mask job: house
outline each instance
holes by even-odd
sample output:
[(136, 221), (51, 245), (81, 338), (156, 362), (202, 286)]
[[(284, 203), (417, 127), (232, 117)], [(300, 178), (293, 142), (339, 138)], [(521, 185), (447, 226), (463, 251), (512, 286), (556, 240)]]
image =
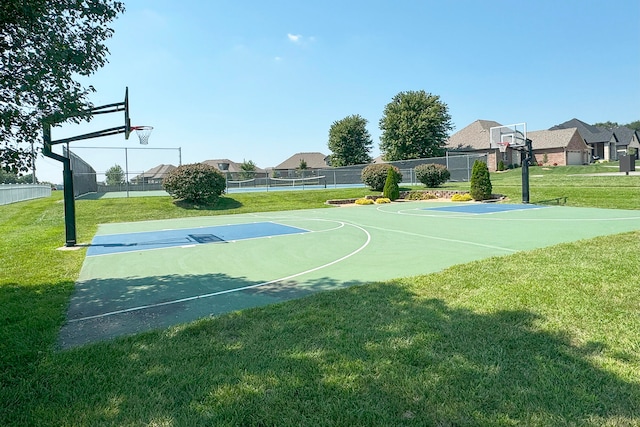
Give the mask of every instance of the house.
[(238, 163), (228, 159), (212, 159), (201, 162), (202, 164), (206, 164), (214, 167), (224, 173), (228, 175), (230, 179), (235, 180), (240, 180), (249, 178), (253, 177), (249, 175), (259, 174), (263, 176), (266, 172), (265, 170), (256, 166), (253, 171), (246, 171), (241, 168), (244, 163)]
[(273, 168), (273, 174), (277, 177), (285, 178), (306, 175), (306, 176), (313, 175), (315, 171), (330, 167), (330, 157), (319, 152), (301, 152), (293, 155), (278, 165)]
[[(562, 129), (527, 132), (527, 138), (531, 140), (533, 153), (535, 160), (538, 164), (557, 165), (581, 165), (589, 162), (591, 149), (584, 141), (577, 128)], [(486, 120), (477, 120), (453, 135), (446, 142), (446, 150), (458, 152), (470, 152), (487, 155), (487, 165), (490, 171), (496, 171), (501, 159), (506, 166), (514, 164), (520, 165), (524, 154), (518, 150), (509, 147), (504, 154), (497, 149), (490, 148), (490, 128), (502, 125), (498, 122)]]
[(621, 155), (627, 154), (633, 152), (634, 158), (638, 160), (640, 151), (640, 132), (623, 126), (621, 127), (617, 127), (612, 130), (616, 143), (616, 160)]
[(585, 143), (577, 128), (568, 128), (566, 129), (532, 131), (527, 133), (527, 138), (532, 141), (532, 148), (536, 163), (540, 165), (581, 165), (590, 163), (591, 147)]
[(615, 139), (611, 130), (597, 127), (586, 123), (575, 118), (555, 126), (548, 130), (555, 130), (571, 128), (577, 128), (585, 143), (591, 147), (591, 153), (592, 159), (611, 160), (617, 159), (616, 150), (616, 144)]
[(175, 165), (167, 164), (161, 164), (137, 176), (132, 179), (132, 183), (137, 184), (161, 184), (163, 180), (172, 170), (176, 169)]
[[(502, 125), (498, 122), (487, 120), (477, 120), (450, 136), (445, 145), (447, 151), (482, 154), (487, 155), (487, 165), (490, 171), (496, 171), (500, 154), (498, 150), (490, 148), (490, 128)], [(507, 159), (507, 164), (513, 164), (511, 158), (514, 153), (510, 149), (502, 156), (503, 160)]]

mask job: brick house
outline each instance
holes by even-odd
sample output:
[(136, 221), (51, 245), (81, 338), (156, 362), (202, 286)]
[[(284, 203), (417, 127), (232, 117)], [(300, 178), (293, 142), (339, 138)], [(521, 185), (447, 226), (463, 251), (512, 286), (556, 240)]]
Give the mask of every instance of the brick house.
[(330, 167), (330, 157), (320, 152), (301, 152), (293, 155), (278, 165), (273, 168), (273, 174), (275, 177), (286, 178), (313, 176), (316, 171)]
[[(580, 165), (588, 163), (591, 149), (584, 141), (576, 128), (536, 131), (527, 132), (527, 138), (531, 140), (535, 161), (540, 164), (553, 165)], [(483, 154), (487, 154), (487, 165), (490, 171), (498, 171), (498, 165), (501, 159), (505, 165), (521, 165), (523, 152), (508, 147), (506, 152), (502, 153), (497, 149), (490, 148), (490, 128), (502, 125), (498, 122), (487, 120), (477, 120), (454, 134), (447, 140), (446, 147), (448, 151), (465, 152)]]
[(169, 164), (162, 164), (150, 169), (139, 175), (138, 175), (131, 180), (133, 184), (162, 184), (163, 179), (173, 170), (176, 169), (176, 166)]

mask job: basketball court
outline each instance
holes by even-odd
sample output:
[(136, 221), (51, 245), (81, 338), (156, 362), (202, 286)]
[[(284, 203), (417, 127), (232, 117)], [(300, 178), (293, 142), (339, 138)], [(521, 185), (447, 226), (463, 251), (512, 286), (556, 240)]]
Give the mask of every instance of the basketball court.
[(640, 229), (640, 212), (633, 211), (522, 204), (496, 204), (419, 201), (376, 205), (205, 217), (101, 225), (89, 248), (58, 341), (62, 349), (166, 327), (228, 312), (277, 303), (323, 291), (372, 282), (440, 271), (453, 265), (583, 239)]

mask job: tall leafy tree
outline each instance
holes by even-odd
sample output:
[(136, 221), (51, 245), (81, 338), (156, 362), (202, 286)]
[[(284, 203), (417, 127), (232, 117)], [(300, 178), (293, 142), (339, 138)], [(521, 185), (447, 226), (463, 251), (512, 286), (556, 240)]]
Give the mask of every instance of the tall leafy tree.
[(444, 146), (449, 133), (453, 128), (447, 105), (437, 96), (421, 90), (419, 91), (399, 92), (385, 108), (379, 126), (382, 132), (381, 137), (380, 147), (384, 160), (389, 161), (443, 156), (445, 152)]
[(373, 142), (369, 133), (366, 128), (367, 120), (359, 115), (351, 115), (333, 123), (329, 131), (329, 135), (328, 148), (332, 151), (331, 158), (331, 165), (336, 167), (363, 164), (371, 162), (371, 158), (370, 153), (372, 148)]
[(88, 1), (66, 0), (2, 0), (0, 7), (0, 168), (15, 173), (23, 173), (29, 169), (30, 147), (24, 145), (41, 139), (43, 118), (53, 123), (76, 122), (90, 118), (87, 113), (79, 114), (92, 107), (87, 95), (96, 90), (91, 86), (85, 87), (75, 79), (82, 76), (90, 76), (107, 62), (108, 50), (104, 43), (114, 33), (108, 24), (124, 11), (124, 3), (114, 0), (92, 0)]
[(106, 180), (106, 185), (119, 185), (125, 183), (125, 173), (122, 167), (116, 164), (110, 168), (105, 172)]

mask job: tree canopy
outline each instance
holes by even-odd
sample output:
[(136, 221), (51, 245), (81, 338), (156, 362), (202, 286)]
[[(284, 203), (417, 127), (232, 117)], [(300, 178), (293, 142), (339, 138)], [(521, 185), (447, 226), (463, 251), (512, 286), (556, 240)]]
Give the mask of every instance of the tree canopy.
[(617, 127), (622, 126), (626, 127), (633, 130), (640, 131), (640, 120), (639, 120), (623, 125), (621, 125), (617, 122), (612, 122), (610, 121), (594, 123), (593, 126), (604, 128), (611, 130)]
[(373, 142), (369, 133), (366, 128), (367, 120), (359, 115), (351, 115), (333, 123), (330, 129), (329, 134), (328, 148), (332, 151), (331, 158), (331, 165), (336, 167), (370, 163), (371, 159), (370, 153), (372, 148)]
[(50, 1), (44, 0), (3, 0), (0, 6), (0, 169), (15, 173), (23, 173), (29, 170), (31, 154), (30, 147), (24, 145), (41, 140), (42, 123), (45, 119), (52, 123), (75, 122), (90, 118), (87, 113), (81, 113), (92, 107), (87, 96), (96, 90), (91, 86), (86, 87), (76, 80), (78, 77), (91, 75), (107, 63), (108, 50), (104, 43), (114, 32), (107, 25), (124, 11), (124, 3), (113, 0), (95, 0), (87, 1), (65, 0)]
[(105, 172), (106, 180), (106, 185), (119, 185), (125, 183), (125, 172), (120, 165), (116, 164), (110, 168)]
[(399, 92), (385, 108), (379, 126), (382, 132), (380, 147), (384, 160), (389, 161), (423, 158), (442, 156), (445, 152), (444, 146), (449, 133), (453, 128), (447, 105), (438, 96), (422, 91)]

